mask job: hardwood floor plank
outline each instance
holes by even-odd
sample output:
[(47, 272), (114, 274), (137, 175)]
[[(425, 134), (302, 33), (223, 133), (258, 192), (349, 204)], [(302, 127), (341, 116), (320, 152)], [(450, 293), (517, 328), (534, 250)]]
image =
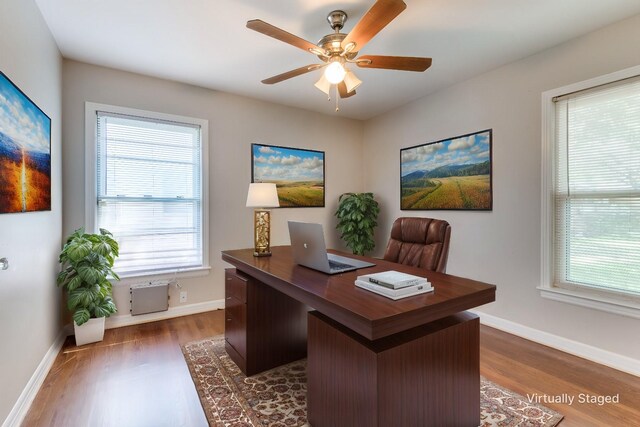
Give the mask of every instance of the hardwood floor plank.
[[(563, 414), (566, 418), (561, 422), (562, 427), (612, 426), (617, 425), (640, 425), (640, 379), (634, 376), (524, 339), (483, 325), (481, 329), (481, 374), (492, 381), (525, 396), (534, 394), (556, 396), (568, 395), (574, 398), (573, 404), (557, 403), (540, 403)], [(581, 393), (596, 396), (611, 396), (619, 394), (621, 403), (602, 405), (578, 402)]]
[[(224, 311), (211, 312), (122, 328), (107, 330), (103, 342), (77, 348), (72, 336), (66, 341), (23, 423), (24, 427), (57, 426), (63, 427), (110, 426), (172, 426), (198, 427), (207, 425), (199, 400), (180, 349), (180, 344), (221, 334), (224, 330)], [(607, 405), (542, 403), (565, 415), (560, 427), (617, 426), (640, 425), (640, 379), (636, 377), (482, 325), (481, 330), (481, 374), (492, 381), (525, 396), (534, 394), (560, 395), (564, 393), (576, 397), (581, 393), (596, 395), (620, 395), (620, 403)]]
[(109, 426), (206, 426), (207, 423), (180, 348), (180, 344), (224, 333), (224, 316), (222, 310), (180, 318), (115, 329), (107, 330), (103, 342), (76, 348), (73, 336), (68, 339), (53, 365), (22, 426), (58, 426), (62, 427)]

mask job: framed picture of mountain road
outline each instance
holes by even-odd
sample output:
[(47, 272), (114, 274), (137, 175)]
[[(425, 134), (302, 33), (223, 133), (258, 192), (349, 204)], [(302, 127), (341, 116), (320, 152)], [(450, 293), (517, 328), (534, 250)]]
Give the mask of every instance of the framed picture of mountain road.
[(401, 210), (492, 210), (492, 128), (469, 134), (401, 149), (400, 154), (400, 175)]

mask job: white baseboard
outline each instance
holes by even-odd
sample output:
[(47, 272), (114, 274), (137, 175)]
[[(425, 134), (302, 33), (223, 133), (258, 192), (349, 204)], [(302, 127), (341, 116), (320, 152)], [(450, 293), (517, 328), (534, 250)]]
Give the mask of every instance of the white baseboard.
[(198, 303), (170, 307), (165, 311), (133, 316), (129, 314), (112, 316), (106, 319), (106, 329), (116, 328), (151, 322), (178, 317), (200, 313), (225, 308), (224, 299), (220, 299)]
[(575, 341), (504, 319), (485, 313), (473, 310), (469, 310), (479, 316), (482, 324), (513, 334), (518, 336), (565, 352), (636, 376), (640, 376), (640, 360), (635, 359)]
[(1, 427), (19, 427), (22, 423), (30, 407), (52, 366), (64, 343), (67, 336), (71, 333), (71, 329), (66, 325), (60, 332), (29, 380), (9, 414), (3, 423)]

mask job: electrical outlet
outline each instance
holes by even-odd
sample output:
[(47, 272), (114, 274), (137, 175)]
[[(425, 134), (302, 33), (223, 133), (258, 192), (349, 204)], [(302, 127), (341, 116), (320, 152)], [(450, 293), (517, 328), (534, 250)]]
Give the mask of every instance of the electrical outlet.
[(180, 294), (180, 303), (186, 303), (187, 301), (187, 291), (181, 291)]

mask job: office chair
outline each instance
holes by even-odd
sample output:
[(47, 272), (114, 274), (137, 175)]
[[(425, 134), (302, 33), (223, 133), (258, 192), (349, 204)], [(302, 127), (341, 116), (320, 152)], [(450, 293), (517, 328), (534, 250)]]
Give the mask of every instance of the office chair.
[(409, 217), (402, 217), (395, 220), (393, 224), (389, 241), (384, 256), (385, 260), (418, 267), (437, 272), (446, 272), (451, 230), (449, 223), (443, 220), (429, 218)]

